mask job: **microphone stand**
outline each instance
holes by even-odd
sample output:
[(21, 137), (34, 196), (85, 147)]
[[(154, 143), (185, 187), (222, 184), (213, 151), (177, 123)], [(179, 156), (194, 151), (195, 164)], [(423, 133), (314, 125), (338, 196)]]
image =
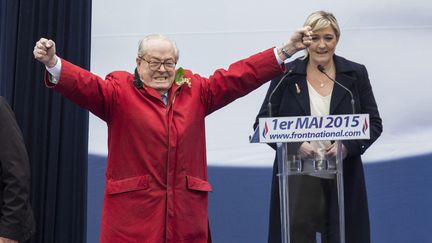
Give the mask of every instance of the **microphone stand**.
[(352, 114), (355, 114), (355, 102), (353, 94), (349, 89), (334, 79), (329, 76), (325, 71), (325, 68), (321, 65), (319, 64), (317, 67), (319, 71), (325, 75), (325, 76), (338, 85), (344, 89), (350, 94), (351, 98)]
[(268, 116), (271, 117), (272, 117), (272, 106), (271, 99), (275, 92), (279, 87), (281, 84), (285, 79), (287, 77), (293, 72), (293, 68), (292, 68), (281, 78), (275, 87), (270, 94), (268, 100), (268, 105), (267, 103), (268, 109)]

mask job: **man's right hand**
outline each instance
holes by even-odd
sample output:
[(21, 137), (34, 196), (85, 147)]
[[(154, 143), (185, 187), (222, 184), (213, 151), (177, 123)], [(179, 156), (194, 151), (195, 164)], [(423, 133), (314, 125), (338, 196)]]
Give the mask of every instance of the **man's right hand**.
[(36, 42), (33, 53), (36, 60), (40, 61), (41, 62), (48, 67), (51, 68), (55, 66), (57, 62), (58, 57), (56, 55), (55, 43), (54, 41), (43, 38), (40, 39), (40, 40)]

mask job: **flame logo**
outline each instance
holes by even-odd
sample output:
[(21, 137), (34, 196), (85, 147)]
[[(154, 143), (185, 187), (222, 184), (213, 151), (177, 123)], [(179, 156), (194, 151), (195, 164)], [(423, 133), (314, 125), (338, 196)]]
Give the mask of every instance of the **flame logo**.
[(364, 135), (365, 133), (366, 135), (366, 131), (367, 131), (369, 127), (366, 117), (365, 119), (362, 131)]
[(267, 133), (268, 135), (269, 129), (266, 121), (265, 123), (262, 135), (263, 135), (264, 138), (266, 138)]

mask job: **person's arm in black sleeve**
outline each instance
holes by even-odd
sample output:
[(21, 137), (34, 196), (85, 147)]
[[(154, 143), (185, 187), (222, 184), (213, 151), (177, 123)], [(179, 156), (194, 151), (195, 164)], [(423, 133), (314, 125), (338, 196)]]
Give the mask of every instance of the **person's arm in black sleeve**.
[[(257, 116), (254, 124), (253, 125), (254, 130), (258, 127), (259, 123), (259, 118), (268, 117), (269, 117), (269, 109), (268, 105), (269, 101), (269, 97), (270, 95), (276, 87), (283, 75), (281, 75), (271, 80), (270, 85), (267, 92), (260, 109)], [(279, 110), (280, 102), (282, 98), (284, 89), (286, 85), (286, 84), (282, 83), (274, 93), (271, 98), (271, 101), (272, 117), (276, 117), (279, 116)], [(276, 150), (276, 144), (274, 143), (269, 143), (268, 145), (272, 147), (272, 148)]]
[(376, 141), (381, 134), (383, 129), (382, 122), (371, 86), (366, 67), (362, 66), (362, 71), (360, 79), (362, 81), (359, 87), (360, 112), (357, 113), (364, 114), (369, 114), (370, 124), (370, 140), (346, 140), (342, 142), (347, 149), (348, 153), (347, 157), (358, 156), (362, 154), (369, 148), (372, 143)]
[(30, 173), (28, 157), (21, 131), (16, 122), (14, 114), (4, 98), (0, 97), (0, 206), (0, 237), (6, 238), (18, 241), (24, 241), (28, 239), (34, 231), (34, 225), (33, 216), (29, 201), (30, 187)]

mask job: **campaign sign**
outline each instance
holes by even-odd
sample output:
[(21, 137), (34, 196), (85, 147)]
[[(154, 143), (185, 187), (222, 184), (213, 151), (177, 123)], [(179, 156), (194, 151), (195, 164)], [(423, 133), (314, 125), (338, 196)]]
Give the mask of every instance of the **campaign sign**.
[(317, 141), (320, 140), (346, 140), (369, 139), (370, 137), (369, 114), (350, 114), (345, 115), (313, 116), (285, 117), (259, 118), (259, 142), (264, 143), (287, 142)]

